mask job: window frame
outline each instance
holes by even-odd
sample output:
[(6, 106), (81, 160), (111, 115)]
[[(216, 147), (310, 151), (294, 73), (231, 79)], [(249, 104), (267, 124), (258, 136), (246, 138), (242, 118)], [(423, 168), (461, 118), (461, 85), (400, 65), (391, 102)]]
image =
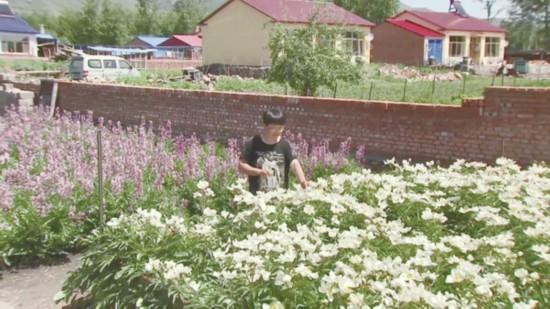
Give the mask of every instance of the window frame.
[[(104, 69), (115, 70), (117, 69), (117, 61), (113, 59), (103, 59), (103, 67)], [(114, 67), (106, 64), (109, 63), (114, 64)]]
[[(463, 36), (450, 36), (449, 39), (449, 56), (452, 57), (463, 57), (465, 54), (465, 48), (466, 38)], [(461, 40), (456, 40), (459, 39)]]
[[(99, 59), (88, 59), (87, 64), (90, 69), (103, 69), (103, 64), (101, 60)], [(100, 63), (99, 64), (99, 66), (90, 65), (92, 64), (92, 62)]]
[(484, 56), (487, 57), (499, 57), (500, 49), (500, 45), (501, 39), (498, 37), (486, 37), (485, 40), (485, 51)]
[(361, 32), (353, 31), (348, 31), (343, 34), (342, 42), (345, 48), (345, 51), (349, 53), (353, 56), (365, 56), (365, 39)]

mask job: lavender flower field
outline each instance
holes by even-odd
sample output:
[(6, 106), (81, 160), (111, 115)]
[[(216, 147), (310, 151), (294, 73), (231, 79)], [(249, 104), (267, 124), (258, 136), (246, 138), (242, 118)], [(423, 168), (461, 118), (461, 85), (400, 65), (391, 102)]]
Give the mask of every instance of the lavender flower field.
[[(172, 136), (169, 122), (156, 129), (151, 123), (125, 129), (119, 124), (99, 119), (96, 127), (91, 114), (63, 114), (48, 120), (48, 110), (38, 106), (32, 113), (19, 113), (16, 108), (8, 110), (0, 137), (0, 215), (0, 253), (3, 258), (0, 262), (0, 268), (14, 264), (38, 262), (65, 255), (65, 250), (78, 250), (80, 237), (97, 227), (99, 218), (97, 180), (97, 129), (101, 130), (103, 138), (103, 168), (105, 177), (106, 207), (108, 218), (139, 207), (152, 208), (162, 207), (169, 209), (194, 208), (195, 202), (194, 193), (200, 180), (211, 182), (218, 192), (234, 182), (237, 176), (236, 169), (242, 140), (228, 140), (226, 147), (211, 140), (203, 143), (195, 136)], [(314, 170), (339, 169), (349, 165), (349, 141), (343, 144), (339, 152), (330, 153), (327, 141), (311, 144), (299, 136), (290, 136), (300, 157), (304, 159), (306, 173), (313, 174)], [(227, 202), (220, 196), (219, 203)]]

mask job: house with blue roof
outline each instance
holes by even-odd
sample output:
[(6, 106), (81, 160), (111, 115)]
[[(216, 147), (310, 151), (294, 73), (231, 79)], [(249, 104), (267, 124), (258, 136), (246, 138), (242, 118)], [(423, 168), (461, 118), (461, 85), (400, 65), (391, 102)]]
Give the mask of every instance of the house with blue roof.
[(148, 49), (154, 49), (153, 58), (162, 58), (166, 57), (167, 53), (165, 48), (158, 47), (159, 45), (169, 39), (168, 37), (148, 36), (137, 36), (125, 45), (125, 47), (133, 48)]
[(38, 56), (37, 35), (40, 33), (32, 27), (24, 20), (15, 14), (14, 14), (9, 5), (8, 1), (0, 0), (0, 56)]

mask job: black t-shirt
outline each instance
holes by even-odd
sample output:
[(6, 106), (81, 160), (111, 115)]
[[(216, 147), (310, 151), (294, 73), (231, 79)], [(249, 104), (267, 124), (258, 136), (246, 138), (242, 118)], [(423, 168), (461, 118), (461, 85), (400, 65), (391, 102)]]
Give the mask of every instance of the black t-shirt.
[(256, 168), (263, 169), (268, 169), (272, 171), (272, 176), (265, 177), (255, 176), (248, 176), (250, 190), (254, 195), (258, 191), (262, 191), (266, 192), (280, 188), (288, 188), (289, 182), (289, 174), (290, 164), (295, 158), (292, 152), (290, 144), (286, 140), (282, 139), (278, 142), (274, 144), (268, 144), (264, 143), (260, 136), (256, 135), (246, 143), (241, 155), (241, 160)]

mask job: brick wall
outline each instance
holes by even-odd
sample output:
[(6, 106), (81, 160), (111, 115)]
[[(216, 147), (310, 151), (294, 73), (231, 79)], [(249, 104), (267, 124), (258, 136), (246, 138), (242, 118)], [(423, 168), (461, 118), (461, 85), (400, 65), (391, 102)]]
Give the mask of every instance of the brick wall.
[(535, 161), (550, 161), (550, 89), (520, 88), (487, 88), (484, 99), (468, 100), (461, 106), (452, 106), (351, 100), (277, 96), (239, 93), (211, 92), (64, 82), (59, 82), (58, 105), (67, 111), (81, 111), (92, 110), (95, 116), (119, 121), (127, 125), (137, 125), (145, 118), (156, 123), (170, 121), (176, 133), (186, 134), (196, 133), (201, 136), (212, 134), (221, 139), (232, 137), (252, 136), (262, 128), (260, 113), (268, 107), (280, 107), (288, 113), (288, 127), (291, 131), (301, 133), (307, 138), (330, 138), (336, 140), (351, 137), (355, 144), (365, 144), (370, 156), (448, 160), (460, 158), (490, 162), (503, 155), (525, 164)]
[(386, 63), (401, 64), (417, 66), (422, 66), (424, 63), (424, 37), (419, 36), (409, 31), (403, 29), (388, 22), (378, 25), (372, 29), (374, 37), (372, 45), (372, 62)]

